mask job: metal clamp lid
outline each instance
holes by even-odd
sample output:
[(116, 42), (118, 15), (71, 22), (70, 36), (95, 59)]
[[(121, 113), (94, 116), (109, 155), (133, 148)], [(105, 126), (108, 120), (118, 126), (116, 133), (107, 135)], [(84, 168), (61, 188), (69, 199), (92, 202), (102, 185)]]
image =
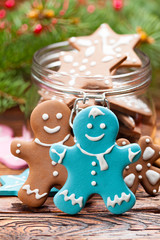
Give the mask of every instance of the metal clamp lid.
[(72, 109), (69, 121), (69, 123), (72, 129), (73, 127), (73, 117), (75, 113), (77, 115), (82, 109), (83, 108), (79, 108), (78, 103), (79, 102), (81, 101), (84, 105), (88, 100), (89, 102), (89, 99), (94, 99), (96, 103), (97, 102), (101, 102), (104, 107), (110, 108), (110, 106), (109, 102), (106, 97), (105, 94), (106, 93), (94, 95), (87, 95), (84, 91), (83, 93), (83, 97), (81, 98), (76, 98), (75, 103), (74, 101), (73, 109)]

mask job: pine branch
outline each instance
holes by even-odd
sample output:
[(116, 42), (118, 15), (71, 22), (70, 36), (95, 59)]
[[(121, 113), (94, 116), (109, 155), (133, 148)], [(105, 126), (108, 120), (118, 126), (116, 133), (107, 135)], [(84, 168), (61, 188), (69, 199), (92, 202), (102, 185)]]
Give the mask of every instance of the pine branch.
[[(105, 1), (100, 5), (99, 1), (86, 1), (86, 4), (82, 4), (77, 0), (70, 0), (67, 9), (64, 8), (64, 3), (69, 2), (65, 0), (47, 0), (39, 1), (40, 4), (36, 10), (40, 15), (29, 17), (29, 13), (34, 13), (33, 1), (24, 1), (14, 9), (12, 11), (8, 11), (5, 18), (0, 20), (0, 41), (1, 45), (0, 50), (0, 112), (5, 111), (5, 110), (18, 104), (22, 110), (27, 114), (32, 110), (31, 106), (35, 105), (38, 99), (38, 96), (35, 89), (32, 85), (30, 79), (30, 72), (32, 59), (34, 52), (43, 47), (52, 43), (66, 40), (72, 36), (79, 36), (92, 34), (103, 22), (107, 23), (118, 33), (135, 33), (139, 27), (149, 39), (154, 39), (151, 43), (147, 42), (147, 38), (144, 38), (139, 47), (143, 51), (150, 57), (155, 77), (158, 75), (157, 71), (160, 67), (160, 62), (159, 58), (160, 54), (160, 20), (159, 1), (155, 0), (150, 1), (142, 0), (125, 0), (125, 5), (122, 10), (118, 12), (113, 8), (111, 0)], [(34, 34), (34, 29), (39, 22), (43, 27), (43, 31), (39, 34)], [(95, 9), (93, 13), (89, 13), (87, 9), (89, 4), (95, 5)], [(5, 21), (5, 28), (1, 30), (1, 25)], [(47, 10), (50, 15), (45, 15)], [(65, 14), (61, 14), (62, 9)], [(156, 81), (152, 86), (156, 85)]]

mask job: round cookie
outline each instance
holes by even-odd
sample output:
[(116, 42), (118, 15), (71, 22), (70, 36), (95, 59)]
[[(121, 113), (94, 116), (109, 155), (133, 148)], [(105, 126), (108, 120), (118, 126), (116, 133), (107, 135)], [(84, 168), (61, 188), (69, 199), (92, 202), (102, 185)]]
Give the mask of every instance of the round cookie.
[(11, 151), (14, 156), (24, 159), (28, 164), (30, 170), (27, 180), (19, 191), (18, 196), (22, 202), (31, 207), (37, 207), (42, 205), (45, 201), (50, 191), (53, 186), (63, 186), (67, 178), (67, 172), (64, 166), (59, 164), (53, 165), (49, 155), (49, 149), (52, 144), (57, 142), (71, 146), (74, 144), (73, 138), (71, 135), (71, 129), (69, 125), (70, 109), (63, 103), (54, 100), (50, 100), (41, 103), (34, 109), (31, 115), (30, 121), (32, 130), (34, 134), (34, 138), (32, 142), (27, 142), (16, 139), (12, 142), (11, 147)]

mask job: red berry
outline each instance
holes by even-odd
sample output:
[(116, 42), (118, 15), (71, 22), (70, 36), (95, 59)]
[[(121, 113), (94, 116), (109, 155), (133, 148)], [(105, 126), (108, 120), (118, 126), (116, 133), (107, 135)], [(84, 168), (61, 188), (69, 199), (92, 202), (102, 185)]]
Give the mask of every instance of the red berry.
[(59, 13), (62, 17), (65, 13), (65, 10), (62, 9)]
[(34, 33), (37, 34), (41, 33), (41, 32), (43, 28), (44, 27), (40, 24), (37, 24), (34, 30)]
[(113, 6), (116, 11), (117, 9), (117, 11), (122, 9), (123, 5), (123, 0), (113, 0)]
[(57, 24), (58, 20), (55, 18), (52, 19), (52, 23), (53, 25)]
[(1, 9), (0, 12), (0, 19), (3, 19), (6, 15), (6, 11), (3, 9)]
[(0, 30), (3, 30), (5, 27), (5, 22), (3, 21), (4, 22), (0, 22)]
[(5, 5), (7, 8), (11, 8), (15, 6), (15, 0), (7, 0), (5, 3)]
[(87, 10), (89, 13), (93, 13), (95, 10), (95, 6), (91, 4), (91, 6), (90, 4), (87, 8)]

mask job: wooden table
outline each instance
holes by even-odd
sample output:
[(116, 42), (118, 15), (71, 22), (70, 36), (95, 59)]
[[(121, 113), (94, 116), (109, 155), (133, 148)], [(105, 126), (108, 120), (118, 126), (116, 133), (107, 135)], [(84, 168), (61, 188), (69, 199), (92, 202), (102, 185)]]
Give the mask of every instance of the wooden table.
[[(143, 189), (139, 189), (137, 196), (137, 201), (132, 210), (122, 215), (113, 215), (107, 211), (101, 198), (96, 195), (88, 201), (86, 207), (78, 214), (74, 216), (70, 216), (60, 212), (54, 205), (52, 196), (48, 198), (44, 206), (38, 209), (34, 208), (31, 209), (21, 203), (17, 197), (0, 197), (0, 239), (6, 240), (17, 239), (23, 240), (34, 239), (34, 240), (41, 239), (92, 239), (160, 239), (160, 193), (155, 197), (149, 197), (145, 192), (144, 194)], [(11, 174), (17, 174), (22, 171), (17, 171), (9, 170), (0, 163), (0, 175)], [(158, 105), (158, 128), (160, 131), (160, 109)]]

